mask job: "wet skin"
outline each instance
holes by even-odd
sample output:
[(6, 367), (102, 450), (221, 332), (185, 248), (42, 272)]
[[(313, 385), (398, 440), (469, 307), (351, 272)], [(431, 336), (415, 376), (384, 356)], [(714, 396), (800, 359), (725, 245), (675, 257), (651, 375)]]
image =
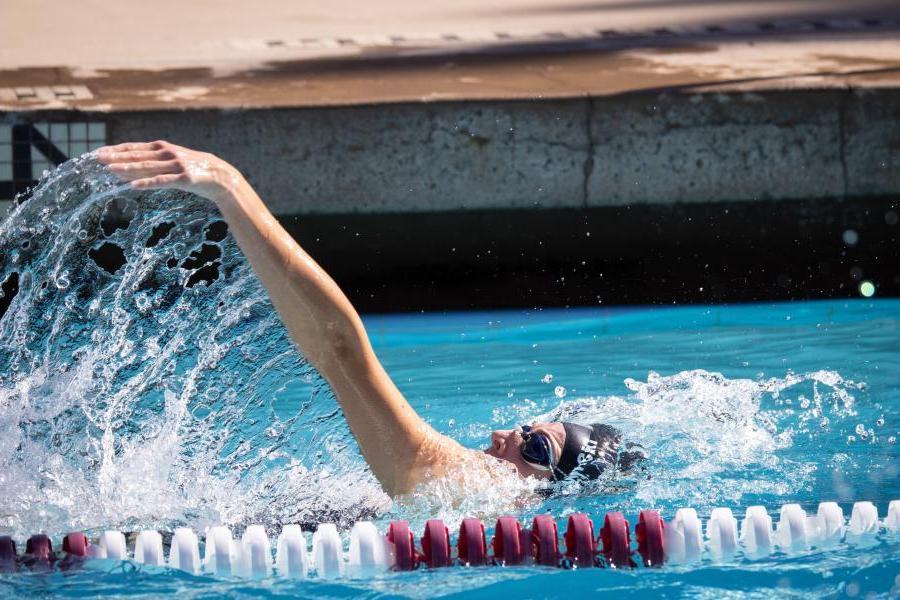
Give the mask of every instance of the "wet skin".
[[(523, 443), (523, 438), (519, 429), (493, 431), (491, 437), (491, 446), (484, 451), (488, 455), (511, 463), (517, 470), (521, 476), (530, 476), (540, 479), (550, 479), (550, 471), (537, 468), (523, 459), (520, 449)], [(550, 441), (554, 456), (555, 465), (559, 460), (566, 436), (565, 430), (562, 424), (558, 422), (540, 422), (532, 424), (532, 432), (545, 434)]]

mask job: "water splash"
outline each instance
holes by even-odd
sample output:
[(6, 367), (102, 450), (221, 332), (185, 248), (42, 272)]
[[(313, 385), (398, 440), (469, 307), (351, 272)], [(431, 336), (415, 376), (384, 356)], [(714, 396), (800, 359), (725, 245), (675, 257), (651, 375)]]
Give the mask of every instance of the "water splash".
[(536, 509), (541, 505), (539, 491), (549, 488), (546, 481), (520, 477), (511, 464), (497, 461), (484, 455), (475, 454), (462, 458), (456, 466), (440, 477), (428, 477), (411, 493), (400, 498), (396, 508), (402, 507), (402, 514), (391, 515), (408, 520), (414, 529), (422, 530), (427, 519), (440, 518), (452, 530), (458, 530), (463, 518), (476, 517), (493, 524), (500, 515), (521, 514), (527, 510)]
[(41, 528), (51, 532), (91, 527), (172, 527), (179, 524), (309, 522), (327, 519), (345, 523), (383, 508), (387, 500), (364, 465), (329, 390), (293, 348), (269, 300), (210, 203), (181, 192), (134, 193), (86, 155), (50, 172), (0, 226), (0, 282), (16, 274), (19, 289), (0, 321), (0, 507), (0, 525), (18, 535)]
[[(621, 428), (626, 439), (639, 442), (649, 450), (650, 459), (642, 472), (626, 478), (611, 474), (587, 493), (613, 495), (616, 506), (637, 508), (671, 503), (700, 509), (723, 504), (745, 504), (764, 494), (792, 498), (811, 485), (822, 460), (812, 449), (820, 435), (825, 435), (832, 421), (841, 422), (856, 414), (853, 391), (865, 389), (865, 384), (846, 380), (834, 371), (820, 371), (803, 374), (789, 373), (781, 378), (756, 379), (728, 379), (723, 374), (694, 369), (667, 376), (650, 371), (646, 381), (625, 379), (628, 396), (587, 397), (564, 402), (533, 416), (534, 420), (573, 420), (584, 423), (605, 422)], [(809, 453), (781, 452), (799, 444), (811, 446)], [(804, 397), (807, 387), (812, 388), (812, 401)], [(570, 493), (585, 494), (585, 489), (571, 489)]]

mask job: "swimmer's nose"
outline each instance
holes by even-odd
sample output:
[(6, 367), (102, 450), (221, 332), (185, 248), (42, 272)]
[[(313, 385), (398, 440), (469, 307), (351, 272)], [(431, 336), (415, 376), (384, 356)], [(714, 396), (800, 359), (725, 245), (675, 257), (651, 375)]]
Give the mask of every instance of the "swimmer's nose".
[(494, 430), (491, 435), (491, 447), (487, 452), (496, 456), (501, 456), (506, 446), (509, 435), (512, 430)]

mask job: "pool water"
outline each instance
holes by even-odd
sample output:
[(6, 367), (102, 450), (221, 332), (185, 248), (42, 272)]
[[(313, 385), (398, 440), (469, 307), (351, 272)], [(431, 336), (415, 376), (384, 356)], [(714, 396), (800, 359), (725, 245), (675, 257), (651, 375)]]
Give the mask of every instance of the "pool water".
[[(237, 531), (260, 522), (276, 535), (282, 523), (336, 521), (345, 532), (356, 519), (373, 519), (382, 530), (392, 518), (408, 518), (419, 536), (426, 518), (443, 517), (453, 532), (461, 518), (474, 513), (490, 524), (501, 513), (511, 511), (524, 520), (549, 511), (562, 527), (571, 512), (587, 512), (598, 522), (607, 510), (622, 510), (633, 524), (640, 509), (657, 508), (667, 520), (681, 507), (694, 507), (703, 519), (716, 506), (730, 507), (739, 518), (747, 506), (763, 503), (773, 515), (783, 503), (797, 502), (813, 513), (819, 501), (838, 500), (848, 515), (852, 501), (870, 499), (884, 516), (889, 500), (900, 498), (898, 447), (900, 420), (900, 300), (868, 299), (725, 306), (547, 309), (363, 317), (377, 353), (409, 401), (434, 427), (474, 449), (486, 446), (491, 430), (552, 418), (612, 423), (651, 452), (644, 472), (524, 501), (480, 488), (461, 501), (424, 491), (392, 504), (365, 467), (333, 398), (316, 374), (294, 352), (267, 299), (230, 238), (215, 234), (217, 215), (209, 205), (178, 194), (131, 195), (85, 158), (56, 169), (0, 228), (1, 279), (16, 271), (20, 289), (0, 323), (0, 529), (22, 540), (40, 529), (56, 537), (70, 530), (202, 528), (221, 521)], [(591, 569), (568, 571), (536, 567), (424, 570), (360, 580), (237, 580), (100, 560), (72, 572), (0, 574), (0, 595), (237, 597), (380, 596), (548, 597), (608, 592), (621, 596), (888, 596), (900, 590), (900, 538), (883, 534), (869, 545), (774, 555), (762, 559), (622, 571)], [(90, 254), (105, 243), (119, 247), (123, 261), (116, 270)], [(193, 285), (201, 268), (210, 281)], [(205, 244), (209, 259), (195, 260)]]

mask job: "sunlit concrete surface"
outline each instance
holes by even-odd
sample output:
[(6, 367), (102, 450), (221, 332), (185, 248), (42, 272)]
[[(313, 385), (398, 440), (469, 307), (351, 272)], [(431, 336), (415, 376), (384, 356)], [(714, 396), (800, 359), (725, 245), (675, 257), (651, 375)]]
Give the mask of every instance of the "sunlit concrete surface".
[(81, 0), (73, 3), (54, 0), (4, 0), (0, 5), (0, 69), (31, 67), (72, 67), (91, 69), (215, 67), (225, 69), (314, 56), (361, 55), (384, 47), (439, 47), (464, 43), (486, 45), (501, 41), (538, 39), (549, 33), (572, 37), (593, 35), (596, 29), (622, 32), (667, 29), (676, 30), (716, 24), (738, 29), (745, 24), (796, 21), (817, 22), (898, 17), (896, 0), (505, 0), (489, 2), (482, 0), (331, 0), (327, 2), (308, 0), (192, 0)]
[[(259, 2), (57, 2), (9, 0), (0, 4), (0, 110), (67, 108), (104, 111), (194, 107), (219, 108), (281, 107), (478, 99), (532, 99), (606, 95), (671, 88), (771, 89), (801, 87), (895, 86), (900, 78), (900, 4), (892, 0), (797, 0), (790, 2), (711, 0), (595, 0), (591, 2), (554, 2), (531, 0), (436, 2), (391, 1), (374, 3), (347, 0), (331, 3), (263, 1)], [(53, 86), (65, 86), (66, 93), (55, 93)]]

